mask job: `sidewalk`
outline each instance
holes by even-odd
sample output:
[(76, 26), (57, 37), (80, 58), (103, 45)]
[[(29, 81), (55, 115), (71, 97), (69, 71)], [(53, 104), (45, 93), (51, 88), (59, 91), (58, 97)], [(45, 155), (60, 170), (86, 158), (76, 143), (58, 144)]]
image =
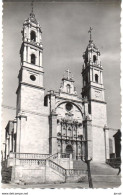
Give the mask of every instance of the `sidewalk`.
[[(5, 189), (8, 188), (8, 189), (15, 188), (13, 189), (19, 188), (23, 189), (34, 188), (32, 189), (36, 188), (43, 189), (47, 188), (51, 189), (60, 188), (72, 188), (70, 189), (80, 188), (84, 189), (84, 188), (88, 189), (89, 187), (88, 188), (88, 183), (82, 182), (84, 183), (69, 183), (53, 184), (35, 184), (23, 185), (11, 184), (13, 183), (9, 184), (1, 184), (1, 188)], [(106, 181), (104, 182), (93, 182), (93, 187), (96, 188), (104, 188), (102, 189), (109, 188), (116, 188), (120, 186), (120, 183), (115, 183)]]

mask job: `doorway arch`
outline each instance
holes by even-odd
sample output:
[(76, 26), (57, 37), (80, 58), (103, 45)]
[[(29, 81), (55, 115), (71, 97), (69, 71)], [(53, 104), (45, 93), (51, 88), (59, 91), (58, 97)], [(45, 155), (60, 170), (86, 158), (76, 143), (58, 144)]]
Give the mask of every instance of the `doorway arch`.
[(66, 153), (69, 154), (73, 154), (73, 149), (71, 145), (67, 145), (66, 148)]

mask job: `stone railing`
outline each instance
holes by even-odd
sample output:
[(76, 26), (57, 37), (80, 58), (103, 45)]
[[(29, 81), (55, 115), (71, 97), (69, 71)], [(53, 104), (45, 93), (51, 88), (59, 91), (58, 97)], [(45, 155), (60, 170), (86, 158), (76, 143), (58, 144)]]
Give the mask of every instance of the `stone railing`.
[(50, 160), (49, 161), (49, 166), (60, 173), (64, 176), (66, 175), (66, 169), (65, 169), (59, 165), (54, 162)]
[(82, 170), (70, 169), (66, 169), (66, 176), (78, 175), (77, 176), (79, 175), (86, 174), (87, 174), (87, 171), (86, 170)]
[(61, 158), (70, 158), (70, 154), (65, 153), (61, 153)]
[(37, 160), (39, 159), (20, 159), (20, 165), (38, 165), (45, 166), (46, 164), (46, 160), (45, 159), (39, 160), (41, 159)]
[(49, 156), (46, 160), (54, 160), (58, 158), (59, 153), (55, 153), (55, 154)]
[(18, 159), (32, 159), (30, 160), (35, 159), (45, 159), (49, 157), (51, 155), (47, 154), (43, 154), (29, 153), (15, 153), (15, 157)]

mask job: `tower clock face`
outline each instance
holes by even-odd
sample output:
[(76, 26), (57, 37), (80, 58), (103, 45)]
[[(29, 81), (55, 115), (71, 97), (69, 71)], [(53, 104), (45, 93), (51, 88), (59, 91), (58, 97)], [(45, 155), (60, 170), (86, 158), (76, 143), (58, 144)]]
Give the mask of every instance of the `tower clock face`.
[(66, 109), (67, 111), (71, 111), (73, 107), (73, 105), (69, 102), (67, 103), (66, 104)]

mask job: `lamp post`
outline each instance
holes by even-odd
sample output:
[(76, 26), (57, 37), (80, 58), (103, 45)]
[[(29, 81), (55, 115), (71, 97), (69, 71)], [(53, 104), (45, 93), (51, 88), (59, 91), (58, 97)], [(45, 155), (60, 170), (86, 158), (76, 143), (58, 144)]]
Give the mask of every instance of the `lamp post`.
[(85, 163), (87, 164), (88, 176), (88, 178), (89, 188), (93, 188), (93, 184), (91, 174), (90, 163), (92, 159), (92, 158), (88, 159), (85, 159)]
[(87, 164), (88, 178), (89, 188), (93, 188), (93, 184), (91, 174), (90, 161), (91, 163), (92, 158), (89, 159), (88, 156), (88, 143), (87, 145), (88, 140), (86, 140), (84, 141), (85, 147), (85, 156), (83, 160), (81, 160)]

